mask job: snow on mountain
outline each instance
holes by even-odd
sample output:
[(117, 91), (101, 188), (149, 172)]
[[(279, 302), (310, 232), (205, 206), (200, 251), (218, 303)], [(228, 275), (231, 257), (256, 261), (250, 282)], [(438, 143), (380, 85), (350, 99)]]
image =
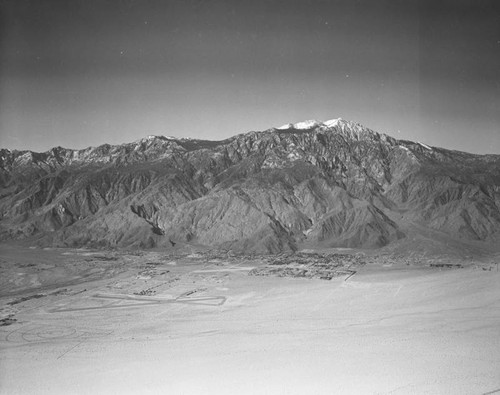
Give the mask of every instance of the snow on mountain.
[(294, 129), (301, 130), (311, 129), (312, 128), (319, 125), (321, 123), (316, 120), (308, 120), (304, 121), (293, 124)]
[(303, 121), (295, 123), (291, 123), (285, 124), (277, 128), (279, 130), (285, 130), (289, 129), (304, 130), (310, 129), (317, 126), (321, 125), (322, 123), (316, 120), (305, 120), (307, 121)]
[(412, 231), (411, 223), (451, 237), (487, 242), (500, 237), (500, 156), (482, 156), (429, 147), (420, 143), (399, 140), (373, 131), (359, 124), (338, 118), (321, 122), (310, 120), (286, 125), (277, 129), (241, 134), (223, 141), (203, 141), (151, 135), (136, 142), (119, 145), (106, 144), (81, 150), (56, 148), (43, 153), (0, 150), (0, 240), (34, 237), (42, 245), (78, 246), (91, 245), (141, 248), (164, 247), (185, 243), (250, 252), (277, 252), (296, 249), (304, 245), (330, 247), (378, 247), (397, 242)]
[(336, 119), (333, 119), (323, 122), (324, 125), (328, 127), (334, 127), (338, 126), (340, 121), (342, 121), (341, 117)]
[(429, 146), (420, 142), (418, 142), (419, 145), (428, 150), (432, 150), (433, 149)]

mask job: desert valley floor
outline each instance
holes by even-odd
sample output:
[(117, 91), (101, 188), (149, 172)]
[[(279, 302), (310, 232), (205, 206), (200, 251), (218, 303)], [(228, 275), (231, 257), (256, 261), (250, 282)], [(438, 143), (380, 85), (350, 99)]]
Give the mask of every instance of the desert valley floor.
[[(0, 394), (122, 394), (126, 393), (213, 394), (500, 394), (500, 275), (496, 266), (499, 256), (492, 261), (462, 265), (414, 265), (340, 251), (322, 258), (318, 253), (297, 260), (293, 257), (242, 257), (208, 253), (202, 254), (167, 255), (158, 251), (117, 252), (80, 249), (46, 249), (3, 244), (0, 249)], [(330, 267), (325, 262), (332, 258), (337, 261)]]

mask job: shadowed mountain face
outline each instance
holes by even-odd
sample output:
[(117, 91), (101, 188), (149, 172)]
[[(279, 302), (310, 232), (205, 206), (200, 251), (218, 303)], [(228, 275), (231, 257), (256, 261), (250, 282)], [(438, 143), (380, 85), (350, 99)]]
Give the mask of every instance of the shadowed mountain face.
[(370, 130), (358, 124), (339, 119), (322, 123), (309, 121), (260, 132), (250, 132), (219, 142), (151, 136), (136, 142), (117, 146), (106, 145), (82, 150), (72, 150), (58, 147), (44, 153), (0, 150), (0, 239), (27, 239), (40, 245), (63, 246), (99, 246), (145, 248), (153, 247), (174, 248), (188, 244), (201, 247), (230, 249), (245, 252), (273, 253), (307, 247), (379, 247), (408, 237), (414, 232), (437, 231), (446, 237), (494, 243), (500, 239), (500, 155), (477, 155), (431, 147), (418, 143), (398, 140)]

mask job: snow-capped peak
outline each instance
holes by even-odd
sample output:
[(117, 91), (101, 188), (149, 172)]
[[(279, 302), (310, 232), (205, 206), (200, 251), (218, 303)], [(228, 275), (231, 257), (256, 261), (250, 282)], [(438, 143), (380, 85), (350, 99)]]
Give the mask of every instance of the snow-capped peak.
[(342, 121), (342, 118), (336, 118), (338, 119), (333, 119), (323, 122), (324, 125), (328, 127), (334, 127), (338, 126), (339, 122)]
[(296, 129), (302, 130), (303, 129), (309, 129), (316, 126), (320, 124), (321, 123), (316, 120), (308, 120), (304, 121), (293, 124), (293, 127)]
[(284, 130), (289, 129), (293, 127), (293, 124), (289, 123), (287, 124), (285, 124), (277, 128), (279, 130)]
[(142, 143), (140, 142), (153, 141), (159, 139), (160, 139), (164, 140), (165, 138), (164, 136), (156, 135), (149, 135), (136, 141), (137, 142)]
[(149, 135), (137, 141), (138, 142), (150, 141), (159, 140), (177, 140), (177, 138), (172, 136), (154, 135)]
[(304, 130), (313, 128), (317, 126), (324, 126), (330, 128), (339, 126), (340, 122), (346, 122), (341, 118), (335, 118), (337, 119), (332, 119), (322, 122), (315, 120), (306, 120), (301, 122), (293, 123), (288, 123), (281, 126), (275, 129), (282, 130), (293, 129)]
[(427, 145), (420, 142), (417, 143), (424, 148), (426, 148), (428, 150), (432, 150), (432, 148)]
[(322, 123), (316, 120), (307, 120), (302, 122), (294, 123), (295, 124), (290, 123), (283, 125), (277, 128), (279, 130), (293, 129), (302, 130), (310, 129), (321, 124)]

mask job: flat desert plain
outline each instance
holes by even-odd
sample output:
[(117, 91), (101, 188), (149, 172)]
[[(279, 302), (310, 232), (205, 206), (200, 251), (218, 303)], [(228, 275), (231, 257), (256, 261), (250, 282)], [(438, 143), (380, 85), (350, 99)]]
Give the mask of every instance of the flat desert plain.
[(0, 303), (1, 308), (0, 345), (0, 394), (422, 394), (500, 394), (500, 275), (495, 265), (470, 265), (454, 269), (370, 261), (356, 268), (355, 275), (341, 275), (328, 279), (267, 275), (250, 275), (267, 263), (257, 257), (227, 257), (192, 254), (169, 256), (157, 251), (125, 252), (60, 249), (40, 249), (3, 245), (0, 254)]

